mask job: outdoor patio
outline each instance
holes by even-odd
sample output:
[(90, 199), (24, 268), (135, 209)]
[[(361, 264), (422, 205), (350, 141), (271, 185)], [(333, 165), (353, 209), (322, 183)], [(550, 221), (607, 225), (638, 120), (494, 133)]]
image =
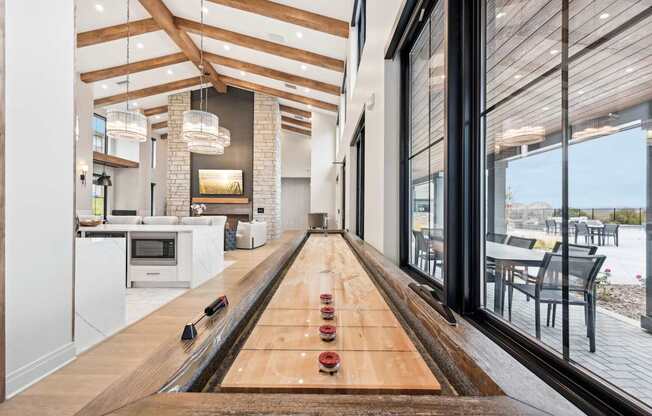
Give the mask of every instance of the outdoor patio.
[[(649, 357), (652, 350), (652, 334), (642, 330), (638, 322), (621, 316), (601, 308), (597, 309), (596, 326), (596, 353), (589, 352), (589, 340), (586, 336), (583, 307), (578, 306), (570, 306), (570, 354), (571, 360), (612, 383), (633, 396), (652, 405), (652, 362)], [(533, 301), (528, 302), (522, 293), (514, 291), (512, 314), (512, 324), (535, 338), (535, 309)], [(562, 348), (562, 324), (561, 307), (557, 308), (556, 328), (546, 326), (546, 306), (542, 304), (541, 341), (559, 352)], [(489, 309), (493, 310), (494, 283), (490, 283), (487, 290), (487, 302)], [(504, 318), (507, 319), (507, 305), (505, 305)]]

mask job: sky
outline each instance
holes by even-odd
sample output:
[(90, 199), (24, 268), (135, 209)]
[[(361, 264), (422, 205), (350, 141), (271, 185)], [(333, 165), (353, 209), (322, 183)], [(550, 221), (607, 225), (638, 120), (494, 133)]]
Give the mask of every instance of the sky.
[[(569, 148), (569, 188), (570, 206), (574, 208), (637, 208), (646, 206), (646, 134), (639, 127), (574, 145)], [(507, 187), (512, 191), (512, 203), (523, 203), (546, 202), (556, 208), (561, 207), (561, 148), (509, 162), (507, 173)]]

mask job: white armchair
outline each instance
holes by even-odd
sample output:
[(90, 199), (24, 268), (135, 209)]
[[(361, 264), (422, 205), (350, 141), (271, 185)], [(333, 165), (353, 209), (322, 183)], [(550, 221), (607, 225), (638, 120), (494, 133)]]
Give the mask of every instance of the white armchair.
[(184, 225), (212, 225), (212, 221), (210, 217), (182, 217), (181, 220), (181, 224)]
[(236, 237), (236, 247), (242, 249), (253, 249), (261, 246), (266, 243), (267, 235), (267, 226), (266, 222), (251, 222), (253, 223), (238, 222)]

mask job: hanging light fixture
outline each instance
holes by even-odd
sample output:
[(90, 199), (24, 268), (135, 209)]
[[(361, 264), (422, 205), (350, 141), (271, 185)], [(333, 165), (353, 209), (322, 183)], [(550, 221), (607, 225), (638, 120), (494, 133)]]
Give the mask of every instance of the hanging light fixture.
[(223, 127), (219, 127), (219, 136), (222, 143), (223, 147), (229, 147), (231, 143), (231, 134), (229, 130)]
[(538, 126), (528, 126), (514, 129), (508, 129), (501, 134), (496, 136), (496, 141), (500, 146), (513, 147), (519, 147), (521, 146), (539, 143), (545, 140), (545, 128)]
[[(130, 73), (127, 71), (126, 82), (126, 101), (125, 110), (115, 109), (108, 109), (107, 114), (106, 134), (108, 138), (139, 142), (143, 142), (147, 141), (147, 120), (143, 113), (129, 110), (129, 79)], [(128, 69), (130, 54), (130, 0), (127, 0), (127, 26), (128, 30), (126, 54)]]
[(208, 99), (205, 91), (203, 78), (205, 73), (204, 67), (203, 50), (203, 43), (204, 37), (203, 33), (204, 19), (204, 0), (201, 0), (200, 9), (201, 21), (200, 42), (200, 63), (199, 67), (200, 71), (200, 101), (199, 110), (189, 110), (184, 112), (183, 117), (183, 140), (188, 142), (188, 148), (190, 152), (209, 155), (220, 155), (224, 153), (224, 142), (220, 137), (219, 118), (214, 114), (207, 112)]

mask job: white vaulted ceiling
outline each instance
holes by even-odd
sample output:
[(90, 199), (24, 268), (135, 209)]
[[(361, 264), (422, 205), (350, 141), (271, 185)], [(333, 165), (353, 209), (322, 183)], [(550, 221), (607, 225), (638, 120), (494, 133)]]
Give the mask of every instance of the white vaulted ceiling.
[[(257, 14), (204, 0), (204, 21), (206, 25), (332, 58), (342, 61), (346, 60), (348, 39), (342, 37)], [(203, 47), (206, 52), (340, 87), (342, 82), (343, 72), (280, 56), (276, 54), (209, 38), (204, 36)], [(126, 23), (127, 0), (77, 0), (77, 33), (83, 33)], [(77, 48), (76, 70), (81, 74), (88, 72), (115, 67), (126, 63), (126, 38)], [(338, 95), (296, 85), (296, 89), (287, 86), (286, 81), (246, 72), (236, 68), (213, 64), (219, 75), (257, 84), (335, 105), (340, 101)], [(188, 61), (130, 74), (130, 91), (138, 90), (198, 76), (199, 72), (193, 63)], [(129, 63), (180, 53), (180, 49), (163, 30), (159, 30), (130, 37)], [(354, 0), (275, 0), (274, 2), (347, 22), (350, 18)], [(161, 0), (174, 16), (199, 22), (201, 0)], [(124, 75), (93, 82), (94, 99), (99, 99), (125, 93)], [(137, 107), (145, 109), (167, 105), (167, 95), (177, 91), (130, 100), (135, 102)], [(130, 21), (147, 19), (151, 17), (138, 0), (130, 0)], [(330, 111), (285, 99), (281, 99), (281, 104), (307, 111)], [(168, 119), (166, 114), (150, 117), (151, 122), (159, 122)], [(202, 39), (196, 34), (189, 35), (199, 49)], [(196, 89), (200, 87), (192, 86), (178, 91)], [(124, 106), (124, 102), (106, 106)]]

